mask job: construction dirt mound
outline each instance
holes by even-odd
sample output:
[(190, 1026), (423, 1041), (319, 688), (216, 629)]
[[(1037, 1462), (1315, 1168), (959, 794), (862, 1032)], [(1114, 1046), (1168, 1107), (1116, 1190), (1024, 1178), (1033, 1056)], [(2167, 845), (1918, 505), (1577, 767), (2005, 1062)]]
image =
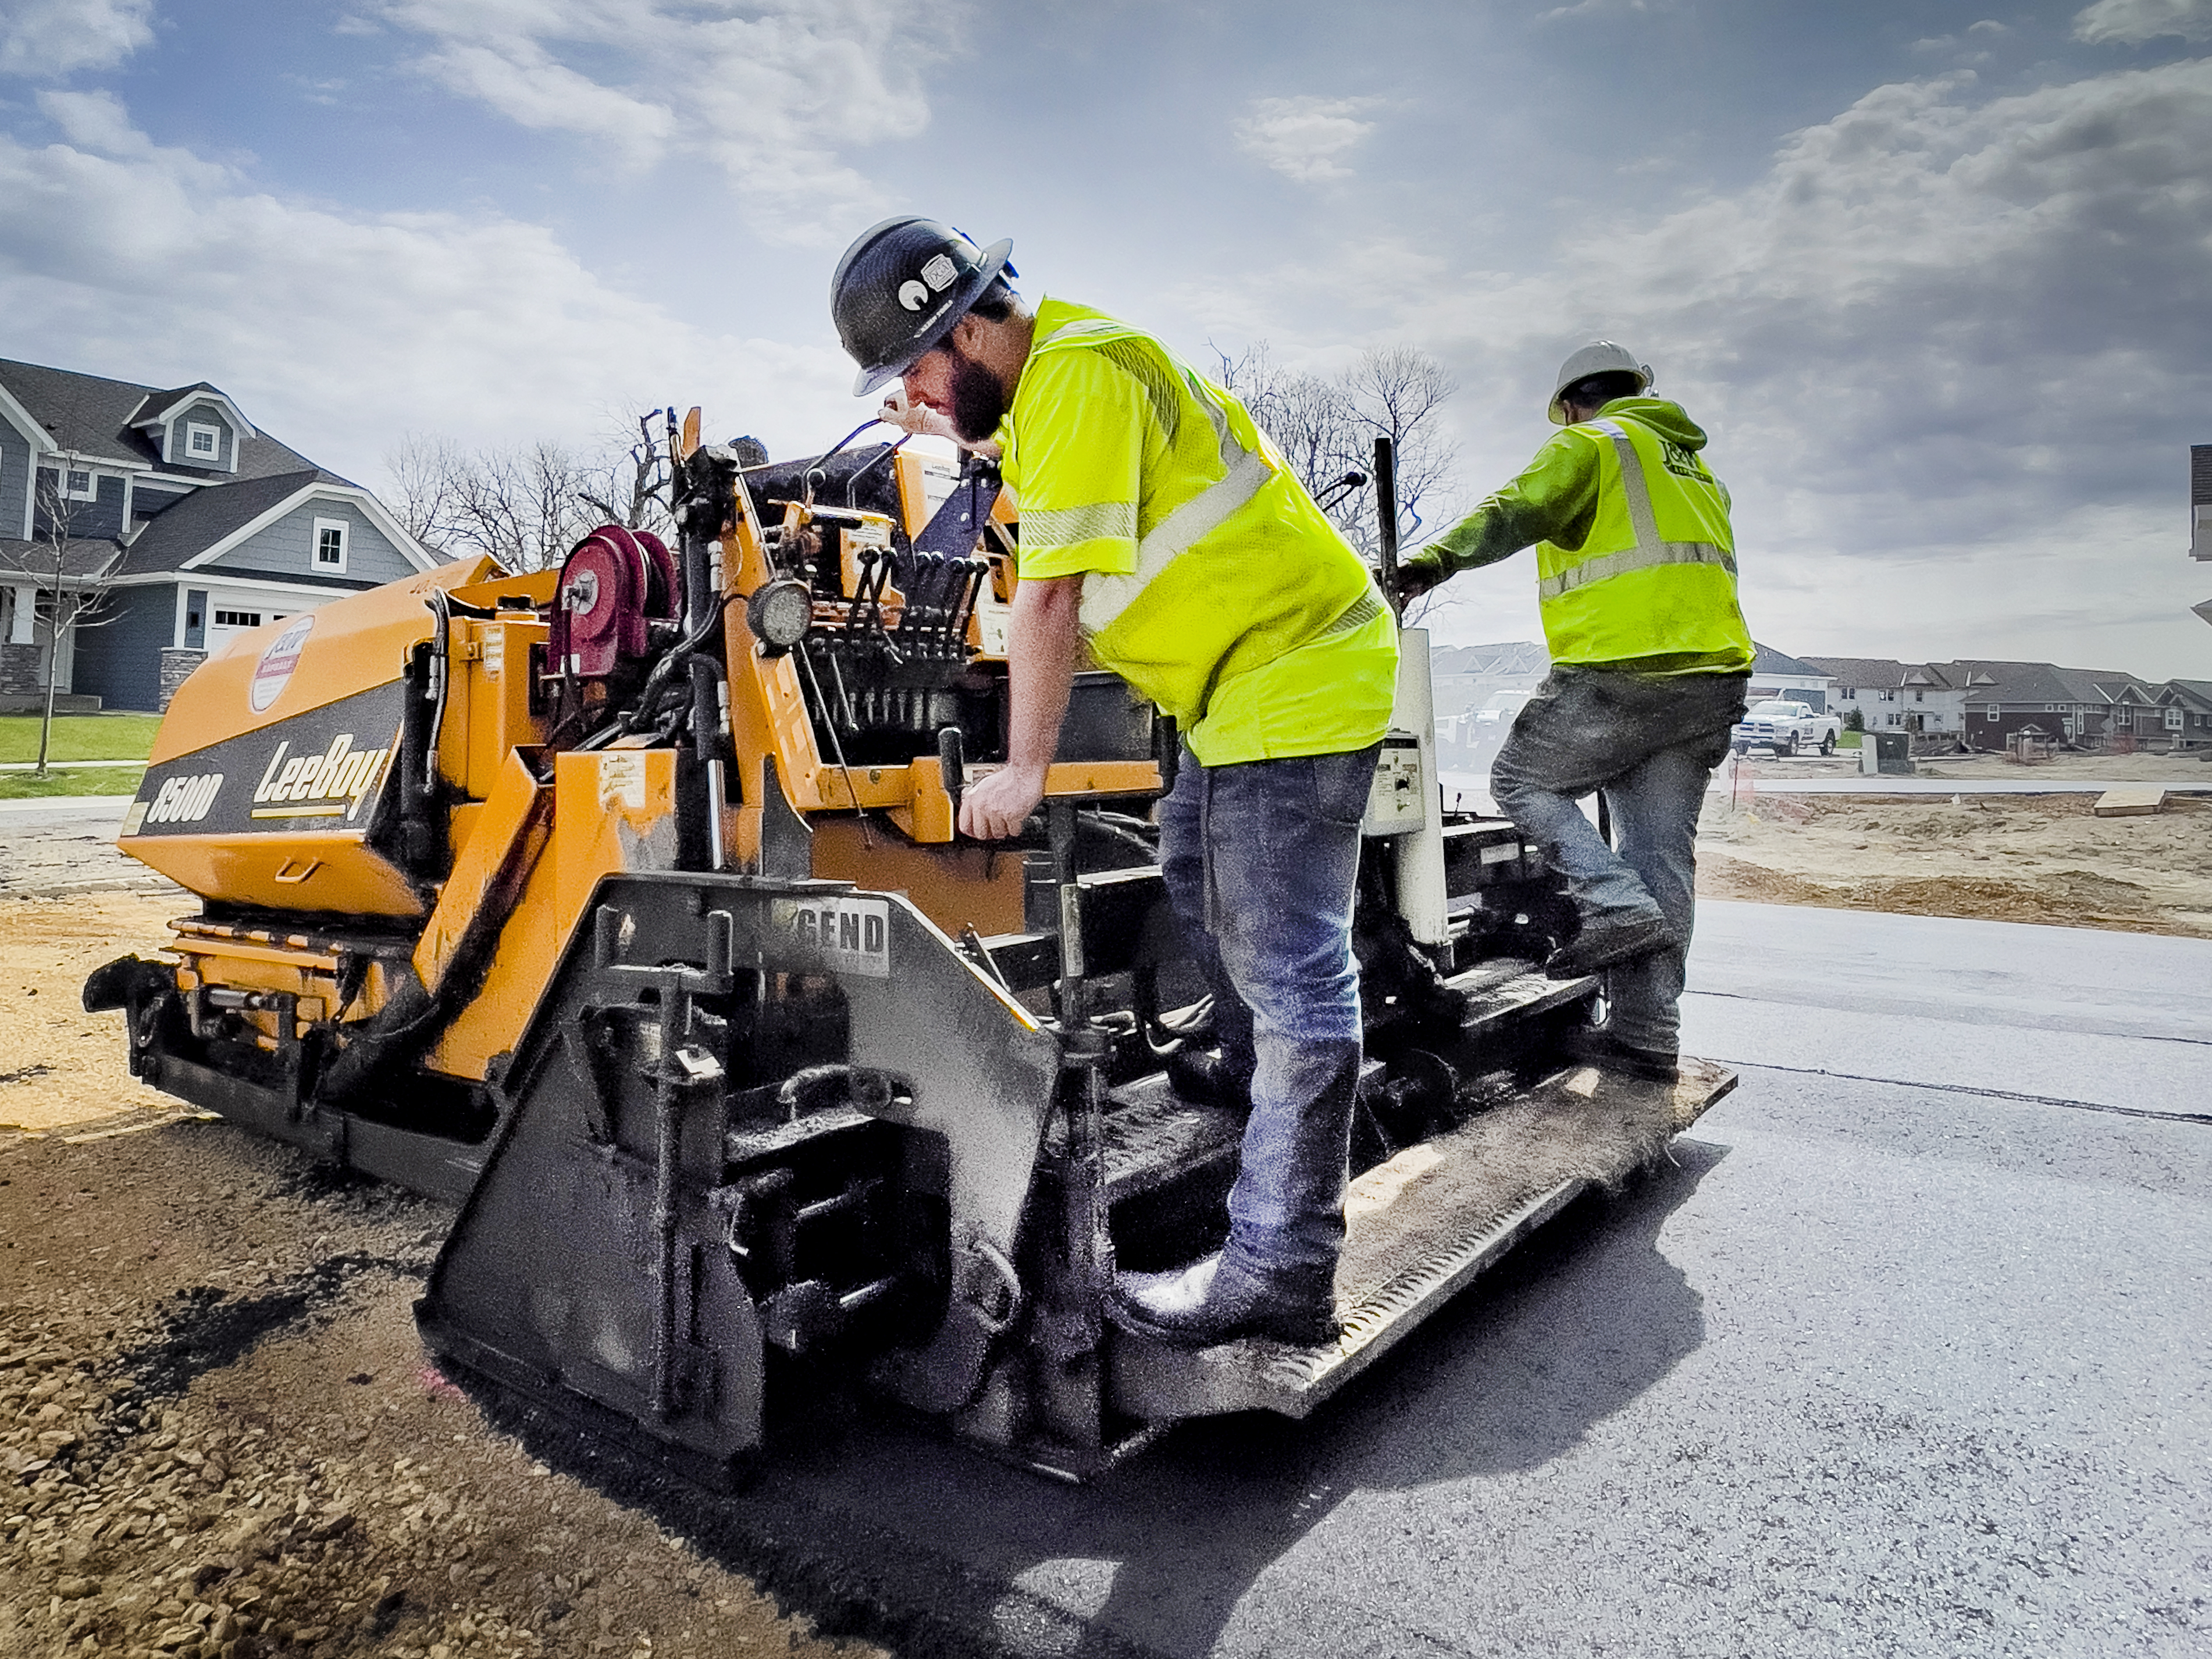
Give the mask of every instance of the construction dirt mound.
[(1709, 805), (1699, 835), (1698, 893), (1707, 897), (2212, 937), (2212, 799), (2176, 796), (2155, 816), (2099, 819), (2091, 796), (1961, 796), (1949, 798), (1760, 796), (1734, 811), (1722, 800)]

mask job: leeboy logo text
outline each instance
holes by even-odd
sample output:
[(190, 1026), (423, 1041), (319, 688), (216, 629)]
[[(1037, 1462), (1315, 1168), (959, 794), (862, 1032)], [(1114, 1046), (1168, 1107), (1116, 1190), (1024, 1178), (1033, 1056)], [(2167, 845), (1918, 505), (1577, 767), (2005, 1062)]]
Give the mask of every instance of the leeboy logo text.
[(341, 733), (323, 753), (288, 756), (289, 743), (280, 742), (254, 793), (251, 816), (256, 819), (337, 816), (342, 813), (349, 822), (380, 780), (392, 751), (389, 748), (355, 749), (351, 733)]

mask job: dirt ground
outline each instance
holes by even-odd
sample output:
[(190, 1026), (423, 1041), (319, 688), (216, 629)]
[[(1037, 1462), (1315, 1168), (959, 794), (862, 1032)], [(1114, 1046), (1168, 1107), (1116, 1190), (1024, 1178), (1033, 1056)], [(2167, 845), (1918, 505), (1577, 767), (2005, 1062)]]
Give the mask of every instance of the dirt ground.
[(1700, 827), (1698, 890), (1705, 896), (2212, 937), (2212, 797), (2170, 796), (2161, 814), (2137, 817), (2096, 818), (2089, 795), (1846, 797), (1765, 793), (1737, 809), (1721, 796), (1711, 797)]
[[(157, 945), (176, 899), (112, 893), (95, 898), (0, 901), (0, 1656), (87, 1655), (145, 1659), (474, 1658), (483, 1656), (877, 1653), (822, 1639), (763, 1595), (741, 1562), (717, 1557), (710, 1505), (702, 1493), (659, 1502), (635, 1474), (582, 1482), (534, 1460), (526, 1425), (492, 1424), (478, 1404), (426, 1364), (410, 1311), (451, 1212), (386, 1187), (331, 1176), (294, 1152), (193, 1115), (127, 1077), (118, 1015), (82, 1014), (76, 996), (85, 970), (126, 948)], [(708, 1516), (702, 1525), (670, 1528), (671, 1501)]]
[[(2046, 784), (2079, 780), (2118, 782), (2154, 782), (2212, 787), (2212, 763), (2189, 755), (2139, 753), (2130, 755), (2063, 754), (2027, 764), (1995, 754), (1928, 757), (1917, 760), (1914, 776), (1949, 780)], [(1861, 776), (1859, 756), (1854, 750), (1825, 757), (1809, 754), (1784, 760), (1757, 750), (1742, 759), (1745, 775), (1757, 781)]]

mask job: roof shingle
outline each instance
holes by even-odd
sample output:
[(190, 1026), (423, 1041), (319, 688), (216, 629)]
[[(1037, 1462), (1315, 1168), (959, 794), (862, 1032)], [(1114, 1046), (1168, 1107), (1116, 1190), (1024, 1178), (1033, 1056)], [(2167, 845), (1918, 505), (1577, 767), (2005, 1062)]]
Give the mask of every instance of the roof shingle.
[(262, 434), (241, 439), (235, 475), (162, 462), (158, 444), (129, 423), (143, 411), (155, 412), (198, 391), (216, 392), (204, 381), (170, 391), (18, 361), (0, 360), (0, 383), (63, 447), (89, 459), (149, 465), (225, 483), (313, 469), (313, 464), (286, 446)]
[(174, 570), (302, 489), (316, 483), (343, 484), (345, 481), (315, 468), (193, 491), (149, 522), (127, 550), (122, 572), (131, 574)]

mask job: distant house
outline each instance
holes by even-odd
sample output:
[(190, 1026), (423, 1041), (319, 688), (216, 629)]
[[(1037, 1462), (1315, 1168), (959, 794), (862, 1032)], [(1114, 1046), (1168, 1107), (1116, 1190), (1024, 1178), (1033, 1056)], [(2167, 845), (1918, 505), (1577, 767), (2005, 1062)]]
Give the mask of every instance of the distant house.
[(2212, 748), (2212, 681), (2175, 679), (2155, 688), (2158, 700), (2158, 726), (2168, 746), (2177, 749)]
[(1534, 688), (1549, 672), (1549, 656), (1544, 647), (1524, 641), (1472, 646), (1440, 647), (1432, 653), (1431, 661), (1434, 706), (1440, 719), (1481, 707), (1495, 691)]
[(2124, 734), (2142, 740), (2142, 711), (2156, 707), (2155, 695), (2139, 679), (2119, 671), (2069, 668), (2046, 663), (1972, 659), (1937, 665), (1965, 687), (1965, 739), (1976, 748), (2002, 748), (2012, 734), (2032, 726), (2041, 735), (2057, 740), (2097, 742)]
[[(0, 359), (0, 707), (18, 707), (43, 688), (47, 661), (58, 651), (60, 690), (112, 708), (158, 710), (191, 668), (238, 633), (438, 564), (368, 490), (328, 471), (257, 429), (230, 397), (205, 382), (167, 390)], [(99, 611), (54, 640), (52, 621), (55, 521), (64, 528), (64, 588), (107, 590)]]
[(1815, 713), (1829, 713), (1828, 694), (1833, 677), (1812, 664), (1761, 644), (1754, 646), (1756, 653), (1747, 695), (1751, 702), (1779, 697), (1806, 703)]
[(1915, 734), (1956, 734), (1963, 729), (1966, 694), (1963, 684), (1954, 683), (1942, 665), (1904, 663), (1899, 660), (1812, 657), (1803, 660), (1832, 677), (1829, 712), (1847, 715), (1856, 712), (1866, 731), (1901, 731)]

